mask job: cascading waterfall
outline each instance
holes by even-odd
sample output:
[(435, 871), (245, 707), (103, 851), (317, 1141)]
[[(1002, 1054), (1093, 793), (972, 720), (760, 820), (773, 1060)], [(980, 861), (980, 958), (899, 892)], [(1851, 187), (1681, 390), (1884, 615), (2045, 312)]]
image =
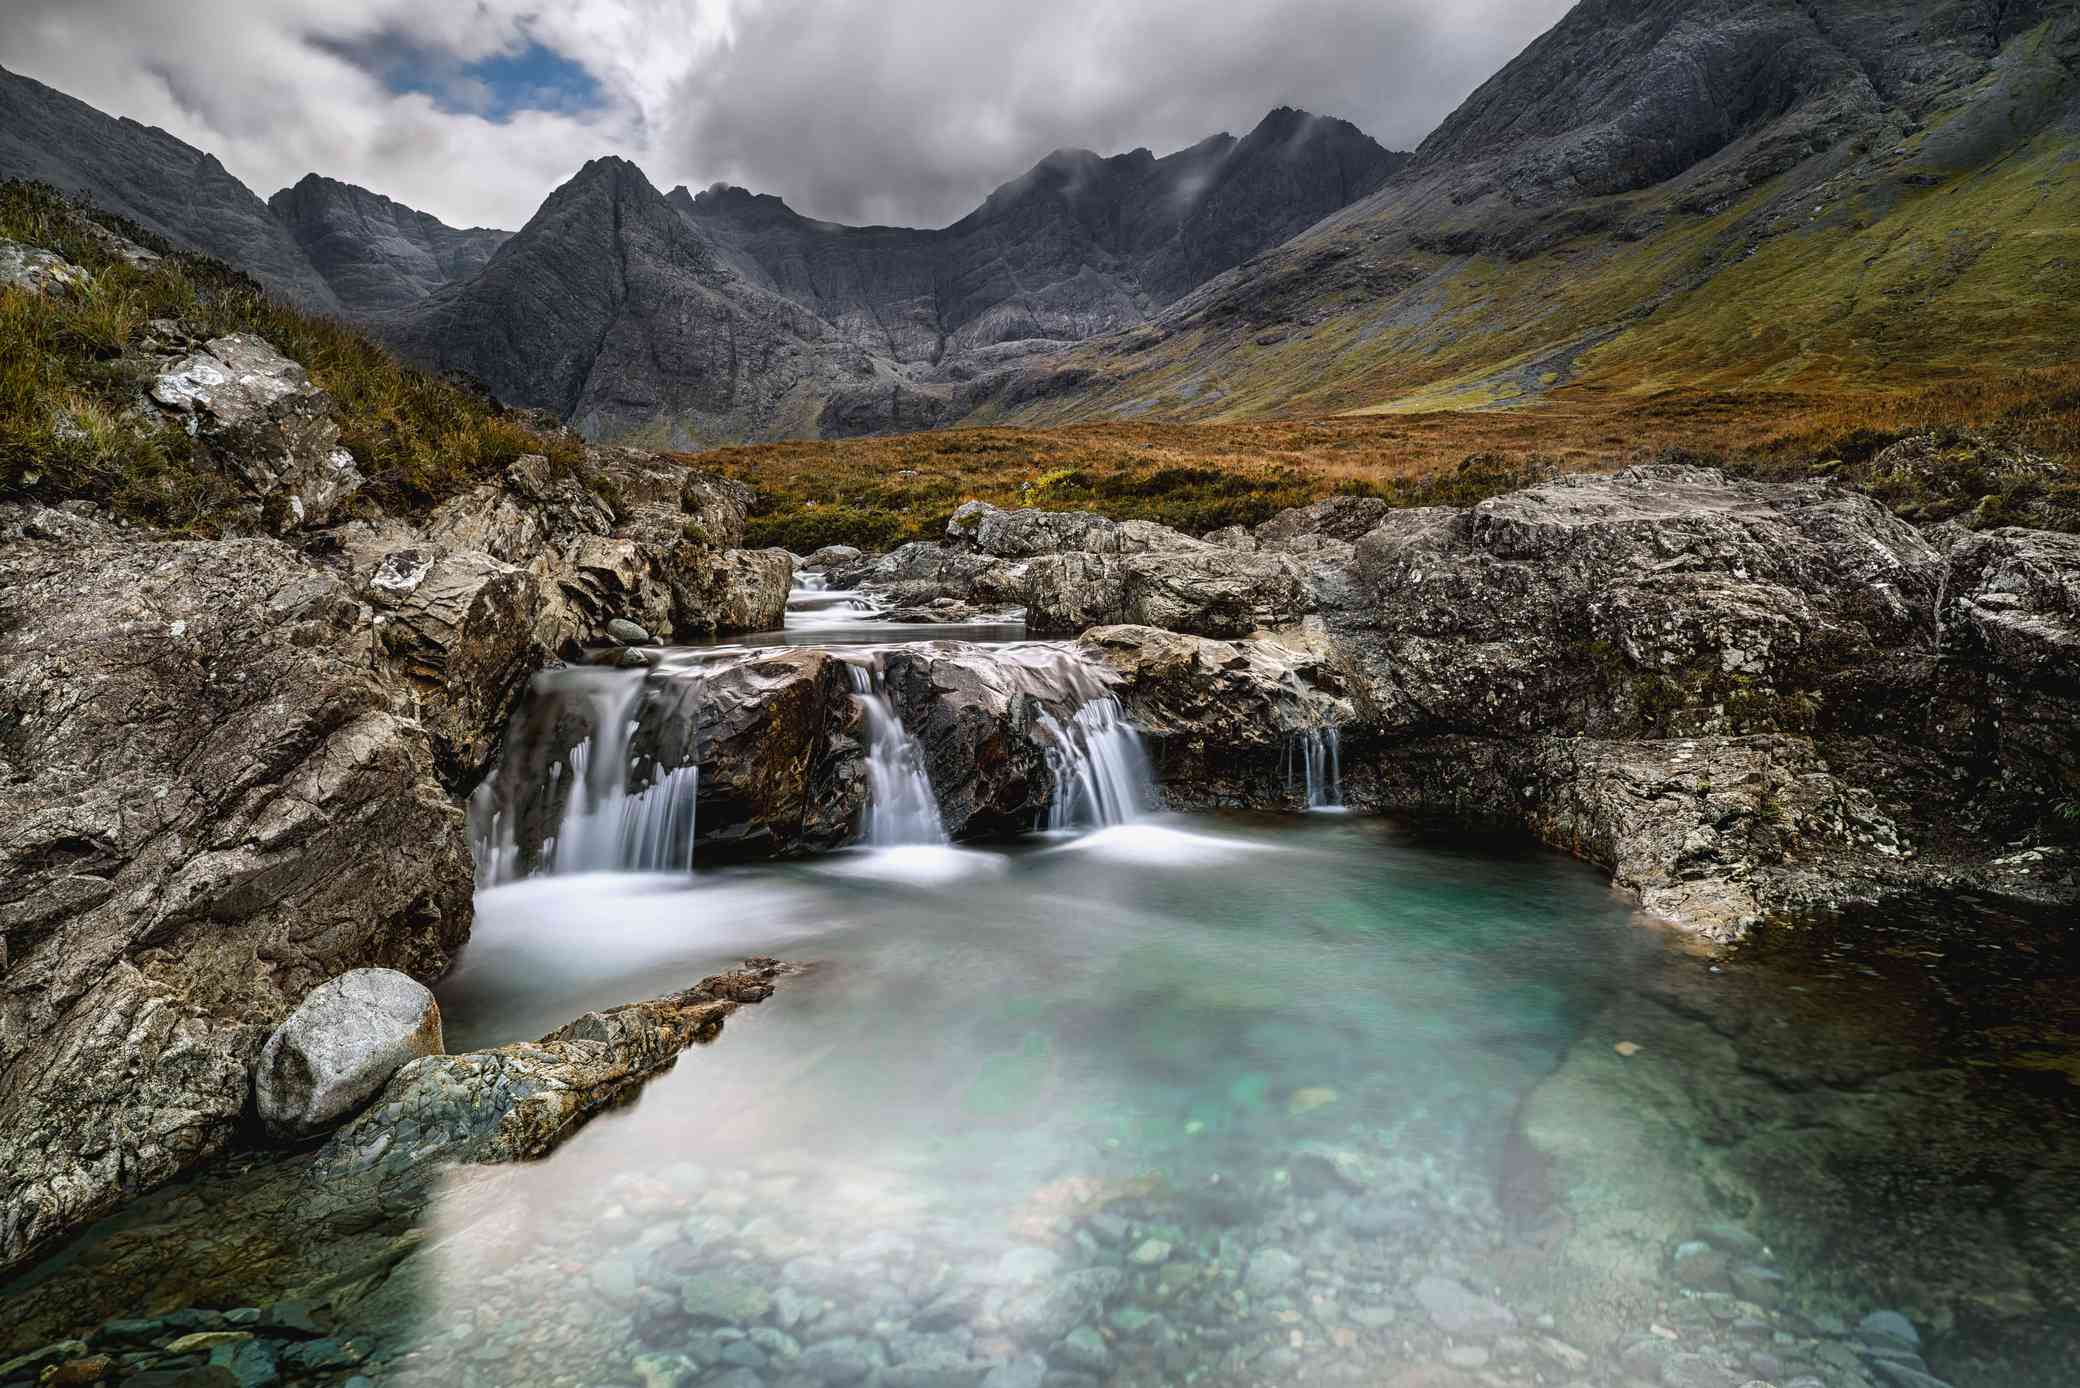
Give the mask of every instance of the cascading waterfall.
[(1147, 789), (1153, 781), (1140, 737), (1127, 722), (1118, 700), (1108, 694), (1089, 698), (1070, 716), (1066, 725), (1043, 711), (1037, 720), (1053, 741), (1047, 757), (1056, 777), (1056, 793), (1048, 813), (1047, 828), (1057, 830), (1084, 827), (1108, 827), (1126, 824), (1144, 813)]
[(1297, 732), (1287, 750), (1286, 781), (1289, 789), (1293, 789), (1296, 778), (1302, 780), (1307, 808), (1311, 810), (1341, 810), (1343, 805), (1340, 777), (1340, 750), (1338, 730), (1332, 726)]
[(921, 746), (903, 725), (888, 698), (879, 664), (847, 663), (853, 689), (864, 715), (869, 733), (868, 764), (870, 799), (866, 814), (865, 841), (872, 846), (945, 845), (949, 840), (932, 786), (925, 771)]
[[(697, 764), (653, 770), (648, 784), (631, 791), (630, 784), (643, 770), (629, 754), (645, 685), (643, 678), (623, 671), (561, 671), (556, 678), (576, 688), (591, 730), (561, 761), (550, 763), (545, 773), (552, 785), (568, 776), (568, 787), (554, 834), (543, 839), (535, 871), (542, 875), (564, 875), (598, 871), (691, 872), (694, 860), (699, 772)], [(495, 773), (471, 800), (471, 816), (480, 888), (524, 876), (514, 826), (499, 806)]]
[[(526, 876), (596, 872), (691, 872), (697, 851), (697, 803), (706, 779), (724, 818), (714, 833), (728, 839), (743, 812), (743, 767), (717, 762), (705, 779), (699, 763), (717, 755), (706, 728), (728, 748), (750, 747), (740, 721), (772, 685), (818, 667), (788, 664), (790, 647), (760, 645), (658, 652), (644, 670), (578, 666), (538, 675), (509, 729), (500, 765), (471, 800), (470, 828), (481, 887)], [(1129, 823), (1155, 804), (1150, 762), (1102, 666), (1071, 643), (1022, 642), (988, 645), (947, 642), (871, 646), (823, 645), (824, 653), (844, 666), (856, 714), (867, 795), (858, 820), (858, 841), (873, 847), (938, 847), (950, 843), (949, 822), (932, 785), (921, 740), (904, 723), (904, 713), (927, 716), (898, 697), (951, 677), (953, 688), (992, 692), (1016, 757), (1028, 758), (1025, 785), (1040, 828), (1105, 828)], [(817, 782), (817, 814), (837, 809), (844, 782)], [(826, 848), (836, 820), (827, 817), (814, 832)], [(840, 736), (840, 726), (829, 722), (808, 736)]]

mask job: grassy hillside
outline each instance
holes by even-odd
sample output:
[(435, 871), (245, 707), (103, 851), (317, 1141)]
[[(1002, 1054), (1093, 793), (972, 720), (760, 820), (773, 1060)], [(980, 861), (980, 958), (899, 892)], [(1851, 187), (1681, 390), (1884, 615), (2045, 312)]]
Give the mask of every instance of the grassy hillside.
[(1708, 166), (1654, 189), (1527, 210), (1489, 192), (1470, 198), (1452, 170), (1392, 187), (1205, 292), (1154, 327), (1081, 347), (1064, 362), (1073, 390), (1023, 390), (977, 415), (977, 423), (1060, 424), (1105, 416), (1229, 422), (1280, 414), (1387, 413), (1508, 406), (1582, 389), (1649, 399), (1672, 388), (1862, 395), (1973, 379), (1985, 371), (2058, 367), (2080, 342), (2080, 118), (2045, 117), (2074, 91), (2048, 23), (2010, 41), (2000, 63), (1899, 142), (1862, 136), (1813, 154), (1753, 186), (1729, 193)]
[[(578, 445), (562, 433), (539, 431), (478, 394), (402, 364), (373, 342), (338, 323), (293, 310), (268, 297), (253, 280), (215, 260), (182, 253), (133, 225), (75, 205), (47, 185), (0, 183), (0, 237), (54, 252), (92, 272), (85, 291), (49, 298), (17, 290), (0, 291), (0, 495), (91, 500), (137, 522), (172, 529), (212, 532), (232, 514), (238, 500), (233, 484), (204, 447), (149, 406), (144, 392), (167, 358), (165, 328), (198, 341), (238, 331), (258, 334), (305, 368), (336, 402), (342, 441), (368, 480), (360, 505), (403, 511), (423, 510), (533, 451), (570, 461)], [(161, 257), (141, 268), (126, 261), (110, 230)]]
[(748, 445), (699, 455), (698, 462), (750, 483), (761, 493), (750, 525), (752, 541), (805, 551), (830, 542), (879, 547), (940, 534), (952, 509), (967, 498), (1160, 520), (1193, 531), (1260, 522), (1278, 510), (1337, 493), (1378, 495), (1398, 505), (1464, 504), (1556, 472), (1609, 469), (1662, 456), (1716, 464), (1745, 475), (1780, 479), (1824, 475), (1861, 488), (1918, 522), (1955, 519), (1972, 526), (2018, 523), (2080, 530), (2080, 363), (2042, 371), (1988, 374), (1912, 391), (1808, 394), (1789, 390), (1614, 392), (1585, 387), (1515, 410), (1440, 411), (1204, 424), (1105, 422), (1053, 428), (975, 428), (856, 440)]

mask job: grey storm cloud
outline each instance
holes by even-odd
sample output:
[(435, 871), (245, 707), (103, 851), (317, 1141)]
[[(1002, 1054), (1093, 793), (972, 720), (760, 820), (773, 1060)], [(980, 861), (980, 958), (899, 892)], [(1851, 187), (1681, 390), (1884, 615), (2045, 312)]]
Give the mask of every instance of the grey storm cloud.
[(849, 222), (943, 225), (1056, 147), (1171, 152), (1222, 129), (1240, 135), (1279, 104), (1350, 119), (1389, 147), (1411, 148), (1470, 91), (1561, 16), (1570, 0), (661, 0), (478, 0), (458, 5), (392, 0), (12, 0), (0, 9), (0, 63), (209, 150), (263, 196), (313, 170), (373, 188), (458, 224), (516, 226), (585, 159), (612, 152), (634, 160), (660, 185), (725, 181), (780, 195), (805, 214)]

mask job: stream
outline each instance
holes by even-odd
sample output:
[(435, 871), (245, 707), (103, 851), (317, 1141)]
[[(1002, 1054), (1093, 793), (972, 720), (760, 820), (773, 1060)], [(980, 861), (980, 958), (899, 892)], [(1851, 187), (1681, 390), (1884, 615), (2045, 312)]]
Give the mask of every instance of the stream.
[[(892, 632), (842, 596), (798, 592), (784, 639), (845, 653), (869, 731), (870, 808), (856, 847), (786, 864), (703, 864), (693, 848), (697, 767), (628, 785), (633, 686), (617, 671), (560, 674), (595, 730), (561, 765), (572, 790), (535, 871), (483, 824), (474, 935), (438, 993), (451, 1052), (534, 1038), (588, 1010), (669, 993), (752, 954), (804, 962), (810, 969), (541, 1161), (455, 1186), (415, 1220), (428, 1241), (356, 1309), (375, 1382), (438, 1384), (946, 1385), (950, 1388), (1341, 1382), (1435, 1388), (1522, 1383), (1807, 1388), (2064, 1388), (2074, 1382), (2075, 1195), (2071, 958), (2064, 923), (1977, 921), (1950, 913), (1913, 928), (1890, 915), (1833, 929), (1865, 947), (1848, 960), (1796, 927), (1718, 961), (1693, 952), (1633, 911), (1594, 868), (1515, 839), (1341, 813), (1334, 731), (1295, 740), (1290, 773), (1318, 814), (1163, 814), (1138, 739), (1099, 687), (1054, 728), (1062, 796), (1026, 836), (977, 846), (948, 844), (929, 780), (879, 689), (874, 646), (910, 636), (1005, 642), (1006, 659), (1039, 660), (1016, 627)], [(1913, 1343), (1886, 1341), (1895, 1307), (1911, 1310)]]

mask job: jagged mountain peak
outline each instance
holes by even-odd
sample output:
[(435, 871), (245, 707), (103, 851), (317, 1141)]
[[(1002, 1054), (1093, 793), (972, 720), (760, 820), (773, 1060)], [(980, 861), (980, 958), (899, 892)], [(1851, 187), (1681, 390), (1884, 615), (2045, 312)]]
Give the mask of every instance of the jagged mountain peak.
[(268, 207), (348, 313), (366, 315), (409, 309), (443, 287), (474, 277), (512, 233), (492, 228), (453, 228), (432, 216), (367, 189), (313, 172), (269, 198)]

